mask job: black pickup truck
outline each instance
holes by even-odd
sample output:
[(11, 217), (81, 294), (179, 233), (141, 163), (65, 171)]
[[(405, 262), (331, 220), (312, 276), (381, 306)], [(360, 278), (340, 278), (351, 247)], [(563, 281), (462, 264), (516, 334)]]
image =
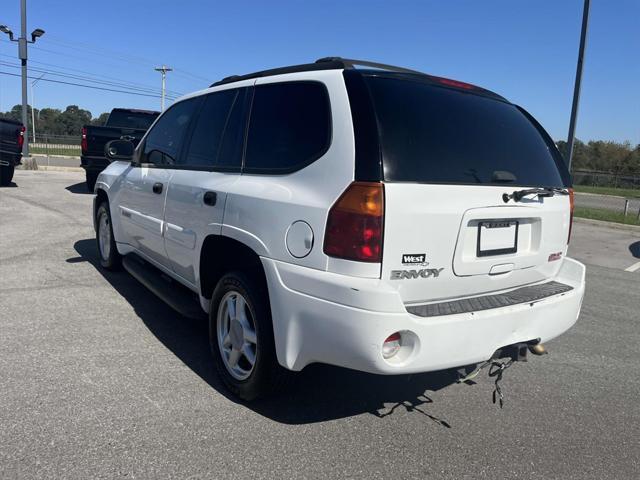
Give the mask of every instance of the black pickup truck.
[(15, 166), (19, 165), (21, 162), (25, 128), (21, 122), (14, 120), (0, 118), (0, 185), (5, 186), (10, 184), (13, 178)]
[(146, 131), (161, 112), (134, 109), (114, 108), (111, 112), (104, 126), (97, 126), (87, 125), (82, 128), (81, 155), (81, 165), (85, 170), (88, 190), (93, 191), (98, 174), (111, 162), (104, 157), (104, 147), (107, 142), (118, 139), (131, 140), (136, 146), (144, 135)]

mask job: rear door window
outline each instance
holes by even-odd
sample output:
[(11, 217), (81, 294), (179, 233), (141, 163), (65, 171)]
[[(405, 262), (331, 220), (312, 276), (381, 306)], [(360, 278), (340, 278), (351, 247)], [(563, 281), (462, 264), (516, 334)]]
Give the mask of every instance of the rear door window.
[(326, 88), (322, 83), (299, 81), (259, 85), (255, 87), (246, 151), (244, 170), (250, 173), (288, 173), (307, 166), (326, 152), (331, 140), (331, 116), (329, 98)]
[(244, 110), (247, 88), (220, 91), (205, 96), (204, 103), (196, 121), (192, 137), (184, 159), (180, 161), (187, 166), (219, 168), (240, 168), (241, 161), (245, 121)]
[(473, 184), (539, 186), (562, 187), (570, 182), (562, 161), (547, 137), (518, 107), (502, 101), (475, 94), (437, 86), (421, 81), (369, 76), (366, 80), (372, 97), (378, 125), (383, 161), (384, 179), (389, 181), (458, 184)]

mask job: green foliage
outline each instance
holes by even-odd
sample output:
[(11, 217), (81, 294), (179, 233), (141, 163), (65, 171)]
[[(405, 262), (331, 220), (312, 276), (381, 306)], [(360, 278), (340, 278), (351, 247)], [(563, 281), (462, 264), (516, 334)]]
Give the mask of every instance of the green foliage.
[[(109, 114), (104, 112), (99, 116), (93, 119), (90, 111), (79, 108), (77, 105), (68, 105), (64, 111), (52, 108), (35, 109), (34, 112), (36, 119), (36, 134), (66, 135), (73, 136), (80, 135), (82, 126), (87, 124), (98, 125), (103, 125)], [(12, 109), (6, 112), (0, 112), (0, 117), (10, 118), (20, 120), (22, 110), (21, 105), (15, 105)], [(32, 131), (32, 124), (31, 107), (28, 105), (28, 123), (30, 131)]]
[[(630, 142), (596, 141), (590, 141), (586, 143), (576, 139), (574, 146), (574, 150), (572, 164), (572, 170), (592, 170), (624, 174), (625, 173), (636, 173), (640, 172), (640, 145), (632, 146)], [(564, 140), (557, 143), (558, 148), (565, 158), (567, 158), (567, 144)]]

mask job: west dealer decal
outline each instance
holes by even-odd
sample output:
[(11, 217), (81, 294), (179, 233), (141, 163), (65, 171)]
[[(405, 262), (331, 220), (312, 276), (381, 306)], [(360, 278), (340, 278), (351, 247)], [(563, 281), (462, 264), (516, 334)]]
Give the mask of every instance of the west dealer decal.
[[(413, 269), (409, 270), (391, 270), (390, 280), (426, 278), (431, 278), (429, 277), (437, 278), (444, 268), (424, 268), (417, 270)], [(426, 253), (420, 253), (416, 254), (402, 254), (402, 265), (421, 266), (425, 267), (430, 264), (426, 260)]]
[(427, 266), (429, 262), (426, 262), (426, 256), (425, 252), (420, 254), (402, 254), (402, 265), (418, 265)]

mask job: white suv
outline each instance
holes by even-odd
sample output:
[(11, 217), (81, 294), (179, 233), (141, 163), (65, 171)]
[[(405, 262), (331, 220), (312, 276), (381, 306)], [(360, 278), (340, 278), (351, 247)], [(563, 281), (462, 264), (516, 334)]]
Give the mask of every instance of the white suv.
[(494, 93), (472, 85), (396, 67), (330, 57), (314, 63), (230, 77), (174, 103), (154, 123), (136, 149), (124, 140), (109, 142), (106, 154), (114, 161), (97, 179), (94, 213), (99, 252), (104, 268), (124, 267), (174, 308), (189, 317), (208, 316), (211, 350), (220, 375), (228, 387), (243, 399), (253, 399), (275, 388), (288, 370), (298, 371), (315, 361), (380, 374), (422, 372), (481, 363), (508, 347), (531, 347), (562, 334), (576, 322), (584, 293), (585, 266), (565, 256), (573, 217), (569, 173), (549, 136), (527, 112)]

